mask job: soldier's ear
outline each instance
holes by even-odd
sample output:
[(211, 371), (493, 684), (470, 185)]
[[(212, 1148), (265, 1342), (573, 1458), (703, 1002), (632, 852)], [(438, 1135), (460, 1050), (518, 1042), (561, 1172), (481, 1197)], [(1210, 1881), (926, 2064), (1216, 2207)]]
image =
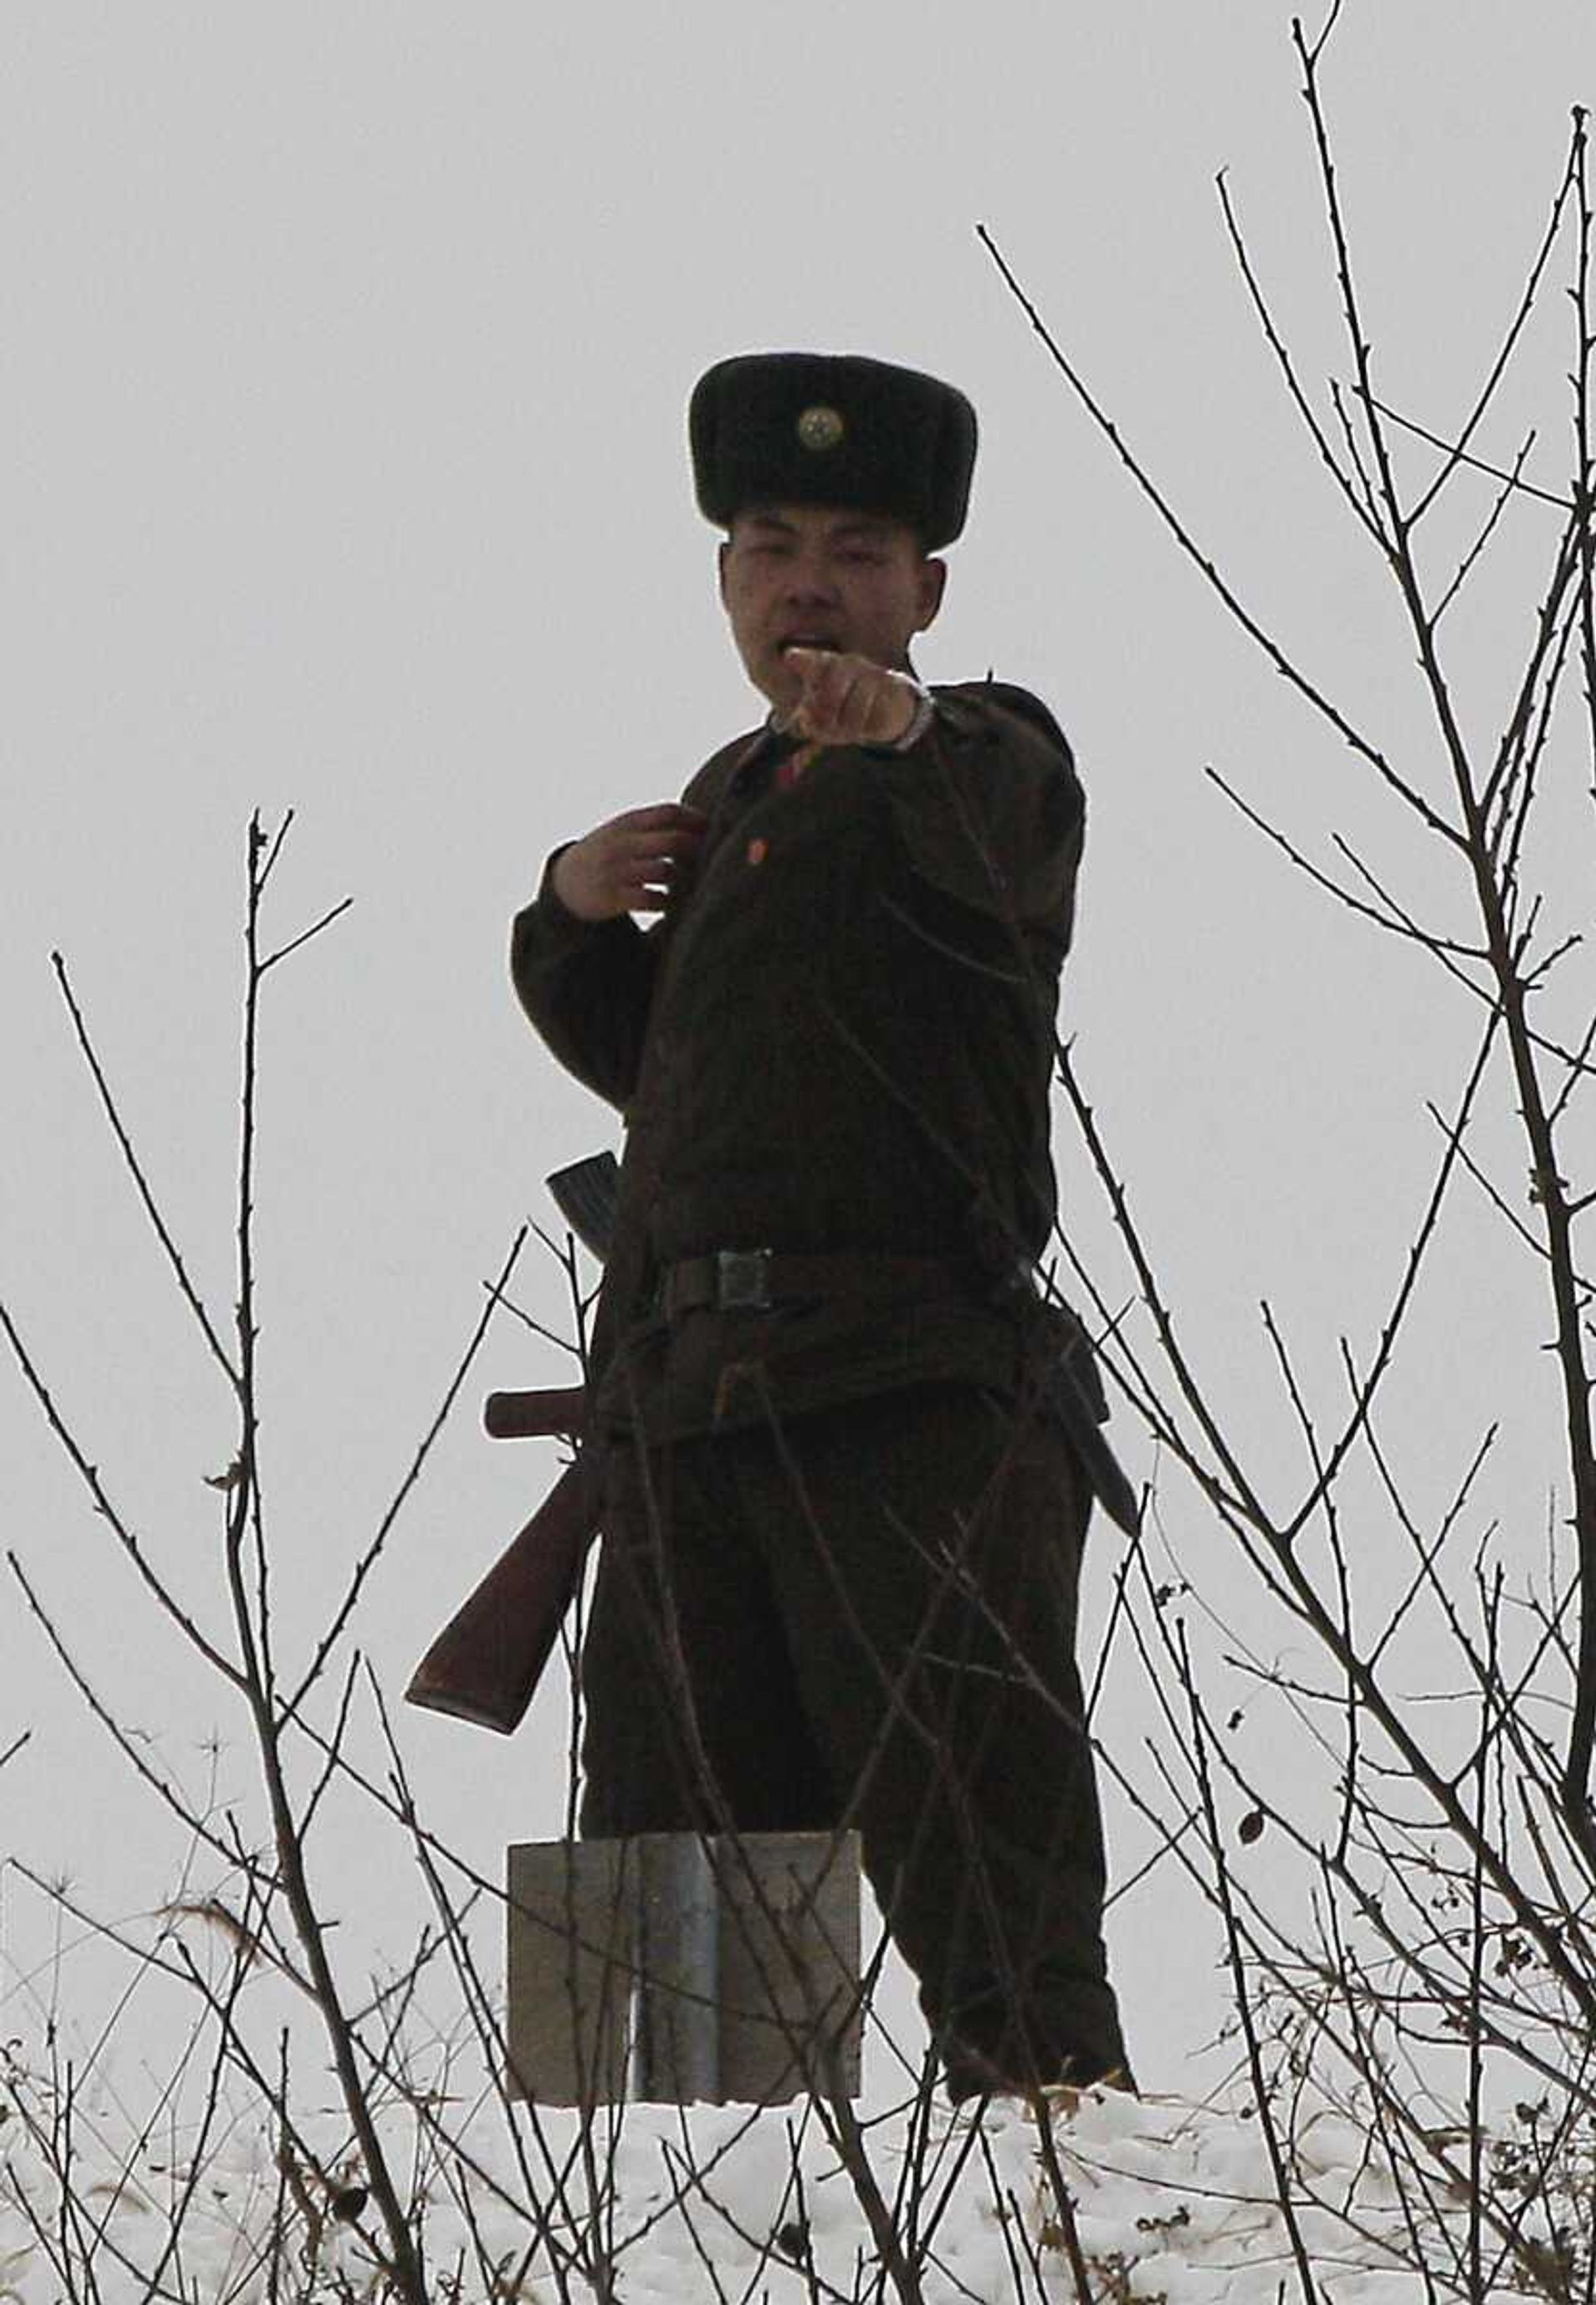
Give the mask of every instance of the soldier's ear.
[(717, 549), (717, 586), (720, 598), (724, 605), (726, 598), (726, 562), (730, 549), (730, 537), (722, 540)]
[(947, 574), (947, 562), (939, 558), (927, 557), (921, 561), (918, 574), (919, 593), (919, 616), (915, 629), (920, 632), (927, 629), (938, 615), (942, 602)]

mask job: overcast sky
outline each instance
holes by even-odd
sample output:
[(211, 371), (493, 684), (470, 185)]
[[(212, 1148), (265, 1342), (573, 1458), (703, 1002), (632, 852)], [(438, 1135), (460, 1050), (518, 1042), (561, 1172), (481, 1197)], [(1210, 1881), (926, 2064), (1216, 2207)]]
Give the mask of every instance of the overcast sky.
[[(710, 532), (692, 504), (683, 409), (695, 377), (733, 352), (784, 346), (866, 351), (948, 377), (971, 395), (983, 427), (971, 526), (921, 653), (931, 678), (989, 668), (1035, 687), (1073, 733), (1090, 797), (1090, 835), (1065, 1028), (1181, 1314), (1225, 1408), (1262, 1473), (1290, 1487), (1293, 1442), (1258, 1329), (1266, 1293), (1332, 1387), (1338, 1335), (1367, 1351), (1434, 1154), (1424, 1099), (1453, 1095), (1473, 1022), (1421, 963), (1352, 923), (1292, 876), (1203, 779), (1211, 761), (1320, 854), (1333, 829), (1383, 857), (1405, 888), (1461, 921), (1463, 896), (1231, 627), (1069, 399), (974, 235), (985, 222), (1109, 406), (1250, 601), (1422, 779), (1439, 773), (1391, 591), (1293, 427), (1224, 240), (1212, 180), (1221, 166), (1309, 378), (1346, 371), (1287, 9), (1271, 0), (992, 0), (955, 13), (827, 0), (597, 8), (9, 4), (0, 12), (0, 778), (4, 778), (0, 1290), (155, 1556), (219, 1623), (216, 1501), (202, 1480), (232, 1453), (227, 1401), (169, 1289), (97, 1115), (47, 965), (64, 952), (200, 1287), (229, 1303), (242, 844), (250, 809), (297, 811), (272, 919), (285, 936), (347, 892), (350, 914), (272, 981), (265, 1040), (259, 1195), (266, 1471), (285, 1641), (318, 1622), (406, 1464), (516, 1226), (555, 1166), (615, 1139), (614, 1119), (554, 1068), (506, 985), (510, 915), (548, 847), (623, 806), (674, 795), (710, 750), (759, 717), (723, 631)], [(1562, 164), (1571, 103), (1596, 93), (1588, 0), (1348, 0), (1324, 75), (1378, 363), (1388, 396), (1443, 431), (1467, 405), (1515, 297)], [(3, 1534), (48, 1593), (106, 1696), (198, 1782), (214, 1723), (225, 1789), (249, 1782), (242, 1727), (153, 1621), (35, 1408), (0, 1366)], [(1414, 1484), (1433, 1507), (1487, 1416), (1507, 1416), (1506, 1469), (1491, 1508), (1540, 1541), (1555, 1435), (1535, 1277), (1483, 1226), (1459, 1229), (1401, 1396)], [(0, 1595), (0, 1746), (24, 1726), (30, 1751), (4, 1774), (6, 1841), (106, 1909), (140, 1910), (166, 1892), (174, 1841), (130, 1791), (16, 1601)], [(509, 1323), (399, 1526), (364, 1618), (364, 1641), (391, 1692), (478, 1570), (513, 1531), (556, 1462), (480, 1439), (476, 1396), (488, 1384), (564, 1381), (559, 1358)], [(497, 1850), (558, 1831), (562, 1715), (553, 1691), (509, 1745), (418, 1716), (406, 1749), (433, 1810), (496, 1871)], [(1142, 2077), (1171, 2086), (1218, 2009), (1212, 1925), (1157, 1888), (1117, 1908), (1112, 1944)], [(1460, 692), (1473, 727), (1498, 720), (1556, 516), (1519, 508), (1507, 525), (1505, 577), (1457, 619)], [(1532, 468), (1555, 487), (1566, 475), (1562, 305), (1528, 345), (1485, 453), (1505, 456), (1539, 422)], [(1122, 1286), (1094, 1187), (1061, 1124), (1060, 1164), (1070, 1226), (1110, 1294)], [(1193, 1493), (1166, 1484), (1162, 1513), (1222, 1601), (1244, 1586)], [(1135, 1765), (1148, 1707), (1123, 1684), (1105, 1728)], [(1566, 927), (1588, 912), (1588, 868), (1552, 879)], [(371, 1918), (369, 1876), (333, 1869), (334, 1901)], [(1117, 1539), (1099, 1527), (1090, 1608), (1099, 1624)], [(523, 1299), (557, 1320), (559, 1290), (534, 1253)], [(1139, 1477), (1149, 1451), (1122, 1410), (1116, 1437)], [(1139, 1828), (1111, 1797), (1110, 1828), (1128, 1863)], [(28, 1900), (8, 1901), (13, 1955), (27, 1959)]]

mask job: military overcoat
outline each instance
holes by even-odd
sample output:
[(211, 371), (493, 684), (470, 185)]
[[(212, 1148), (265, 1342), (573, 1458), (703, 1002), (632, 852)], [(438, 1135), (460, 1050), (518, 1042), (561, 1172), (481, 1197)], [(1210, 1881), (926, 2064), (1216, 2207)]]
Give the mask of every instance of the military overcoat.
[[(683, 795), (709, 818), (695, 869), (658, 923), (582, 923), (554, 894), (551, 858), (537, 898), (514, 921), (511, 968), (523, 1008), (556, 1059), (625, 1117), (620, 1209), (593, 1335), (594, 1431), (633, 1428), (659, 1440), (865, 1397), (930, 1378), (969, 1380), (1008, 1394), (1021, 1386), (1046, 1314), (1014, 1278), (1044, 1251), (1056, 1214), (1048, 1110), (1058, 980), (1071, 937), (1085, 807), (1067, 742), (1048, 709), (1024, 690), (990, 680), (938, 688), (931, 726), (908, 753), (867, 747), (801, 748), (767, 725), (719, 750)], [(946, 1260), (968, 1287), (853, 1299), (845, 1291), (759, 1312), (700, 1309), (666, 1322), (660, 1281), (675, 1261), (737, 1250)]]

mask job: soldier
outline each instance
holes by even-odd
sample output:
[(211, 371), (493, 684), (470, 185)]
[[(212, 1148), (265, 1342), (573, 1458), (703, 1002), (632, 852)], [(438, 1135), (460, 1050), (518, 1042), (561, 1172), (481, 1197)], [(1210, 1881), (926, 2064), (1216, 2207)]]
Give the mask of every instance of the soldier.
[(718, 587), (743, 665), (770, 708), (762, 726), (716, 753), (676, 801), (633, 808), (556, 850), (513, 931), (512, 974), (525, 1010), (557, 1059), (627, 1119), (617, 1221), (595, 1328), (586, 1446), (605, 1448), (604, 1550), (582, 1665), (586, 1833), (860, 1827), (864, 1862), (891, 1932), (912, 1967), (952, 2097), (1125, 2077), (1126, 2057), (1102, 1946), (1103, 1842), (1074, 1651), (1079, 1561), (1091, 1505), (1083, 1347), (1061, 1422), (1058, 1353), (1080, 1340), (1031, 1277), (1055, 1221), (1048, 1106), (1058, 975), (1069, 942), (1085, 812), (1066, 740), (1036, 698), (995, 681), (924, 688), (909, 648), (937, 616), (974, 466), (975, 414), (962, 394), (927, 376), (862, 358), (787, 353), (723, 361), (694, 389), (688, 424), (699, 507), (722, 529)]

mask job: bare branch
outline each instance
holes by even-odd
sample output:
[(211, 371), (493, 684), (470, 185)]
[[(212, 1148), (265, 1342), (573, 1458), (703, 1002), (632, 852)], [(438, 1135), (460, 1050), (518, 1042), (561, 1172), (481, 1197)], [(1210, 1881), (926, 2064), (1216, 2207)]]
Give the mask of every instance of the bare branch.
[[(1487, 411), (1534, 306), (1577, 172), (1579, 156), (1577, 132), (1540, 245), (1531, 266), (1520, 302), (1469, 414), (1455, 443), (1447, 445), (1426, 434), (1434, 445), (1447, 448), (1447, 460), (1414, 508), (1414, 523), (1440, 493), (1458, 463), (1469, 463), (1484, 471), (1491, 470), (1468, 455), (1468, 445)], [(1525, 487), (1522, 492), (1538, 496), (1543, 492)], [(1417, 432), (1421, 428), (1410, 424), (1407, 428)]]
[(1515, 457), (1511, 478), (1499, 489), (1487, 516), (1470, 548), (1462, 557), (1452, 580), (1435, 605), (1432, 620), (1438, 626), (1486, 549), (1518, 481), (1518, 476), (1536, 437), (1532, 430), (1526, 436)]
[[(1387, 913), (1370, 906), (1320, 870), (1282, 831), (1252, 806), (1218, 770), (1206, 763), (1203, 772), (1244, 817), (1325, 892), (1383, 931), (1417, 943), (1432, 951), (1481, 961), (1488, 957), (1482, 948), (1466, 946), (1418, 927), (1410, 916), (1392, 905)], [(1352, 852), (1337, 840), (1353, 863)]]
[(96, 1465), (92, 1464), (56, 1404), (4, 1303), (0, 1301), (0, 1323), (13, 1356), (59, 1446), (73, 1466), (91, 1498), (95, 1510), (112, 1528), (123, 1551), (152, 1597), (211, 1667), (235, 1688), (242, 1687), (239, 1667), (205, 1636), (147, 1559), (140, 1541), (111, 1500)]
[(111, 1127), (155, 1235), (170, 1265), (180, 1293), (191, 1312), (212, 1354), (235, 1391), (240, 1381), (237, 1367), (223, 1345), (156, 1201), (96, 1051), (61, 953), (52, 952), (51, 962), (80, 1046)]
[(1215, 180), (1231, 245), (1265, 338), (1276, 358), (1288, 394), (1312, 438), (1316, 450), (1362, 528), (1384, 553), (1390, 549), (1374, 506), (1361, 500), (1351, 481), (1336, 459), (1324, 429), (1301, 386), (1287, 346), (1280, 334), (1257, 277), (1232, 203), (1225, 170)]
[(1201, 549), (1066, 357), (984, 225), (977, 225), (978, 235), (1068, 385), (1164, 522), (1181, 550), (1192, 560), (1244, 630), (1252, 637), (1277, 670), (1378, 774), (1431, 831), (1453, 846), (1463, 846), (1462, 837), (1352, 724), (1322, 690), (1311, 681), (1252, 615), (1213, 562)]
[(489, 1285), (487, 1299), (437, 1408), (415, 1452), (411, 1464), (368, 1545), (358, 1558), (344, 1595), (284, 1711), (284, 1722), (297, 1714), (352, 1618), (366, 1580), (382, 1553), (395, 1523), (415, 1486), (472, 1365), (525, 1242), (527, 1228), (523, 1225), (516, 1233), (497, 1280)]
[[(1575, 509), (1569, 499), (1524, 480), (1515, 469), (1509, 470), (1466, 453), (1456, 444), (1398, 412), (1377, 396), (1371, 395), (1371, 404), (1383, 419), (1411, 433), (1446, 454), (1456, 464), (1467, 467), (1504, 484), (1508, 494), (1523, 495), (1568, 512)], [(1420, 499), (1421, 508), (1429, 500)]]
[(352, 897), (346, 897), (331, 907), (307, 929), (261, 959), (258, 965), (262, 977), (273, 967), (308, 943), (344, 914), (353, 904)]

